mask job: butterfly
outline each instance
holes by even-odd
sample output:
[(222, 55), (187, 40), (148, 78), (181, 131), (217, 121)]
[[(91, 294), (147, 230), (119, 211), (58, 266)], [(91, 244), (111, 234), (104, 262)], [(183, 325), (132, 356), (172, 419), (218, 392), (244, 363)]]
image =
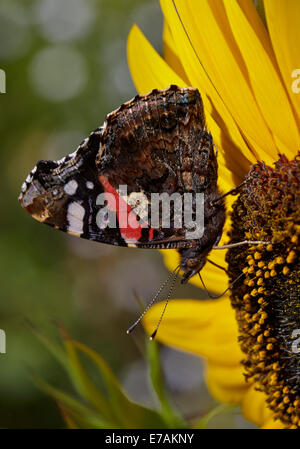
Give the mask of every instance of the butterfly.
[[(186, 282), (202, 269), (212, 248), (217, 245), (221, 237), (225, 218), (225, 207), (217, 186), (218, 168), (216, 153), (212, 137), (206, 127), (202, 99), (197, 88), (172, 86), (162, 90), (155, 89), (143, 96), (138, 95), (108, 115), (103, 125), (95, 130), (79, 146), (75, 152), (57, 161), (39, 161), (23, 184), (19, 200), (23, 208), (35, 219), (75, 236), (112, 245), (154, 249), (177, 249), (180, 255), (180, 268), (183, 272), (182, 283)], [(201, 196), (203, 230), (194, 237), (192, 230), (197, 228), (197, 195)], [(157, 203), (160, 194), (168, 202), (169, 222), (162, 220), (163, 205)], [(189, 200), (190, 210), (190, 224), (179, 220)], [(156, 200), (156, 224), (149, 220)]]

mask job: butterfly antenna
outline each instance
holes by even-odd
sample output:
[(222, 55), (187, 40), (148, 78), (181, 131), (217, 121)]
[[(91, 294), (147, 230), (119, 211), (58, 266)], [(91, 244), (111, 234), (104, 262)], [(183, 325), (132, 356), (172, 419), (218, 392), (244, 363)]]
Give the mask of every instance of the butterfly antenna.
[(177, 275), (179, 270), (179, 266), (177, 270), (177, 272), (173, 271), (172, 276), (173, 274), (173, 278), (171, 286), (169, 292), (165, 301), (165, 304), (162, 312), (158, 322), (154, 331), (151, 335), (150, 338), (151, 341), (154, 340), (163, 317), (167, 307), (169, 301), (175, 285), (177, 279)]
[(245, 274), (243, 273), (242, 273), (232, 282), (230, 284), (221, 294), (217, 295), (212, 295), (207, 289), (205, 285), (201, 275), (199, 271), (198, 273), (199, 277), (204, 288), (209, 297), (209, 298), (213, 299), (217, 299), (223, 296), (227, 291), (231, 289), (236, 282)]
[(130, 334), (136, 327), (150, 308), (156, 301), (158, 298), (161, 292), (174, 276), (175, 271), (177, 275), (177, 273), (179, 269), (178, 265), (173, 272), (171, 272), (167, 278), (160, 287), (159, 289), (155, 295), (150, 301), (146, 307), (143, 312), (135, 322), (128, 328), (127, 333), (128, 334)]

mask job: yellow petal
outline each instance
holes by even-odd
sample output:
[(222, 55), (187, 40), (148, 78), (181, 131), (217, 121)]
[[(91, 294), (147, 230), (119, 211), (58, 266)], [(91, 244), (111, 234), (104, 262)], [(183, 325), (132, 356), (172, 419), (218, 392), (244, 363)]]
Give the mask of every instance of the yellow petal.
[(254, 423), (259, 426), (263, 425), (265, 416), (266, 406), (265, 399), (265, 395), (261, 392), (255, 390), (254, 386), (251, 386), (247, 392), (243, 400), (242, 407), (243, 416), (249, 421)]
[(266, 401), (266, 397), (264, 393), (255, 389), (255, 385), (252, 384), (245, 395), (243, 399), (242, 406), (242, 412), (244, 417), (248, 420), (252, 422), (261, 427), (266, 423), (273, 421), (273, 415), (272, 411), (268, 407)]
[(300, 142), (298, 130), (290, 104), (276, 66), (274, 66), (275, 61), (271, 60), (263, 42), (261, 42), (236, 1), (226, 0), (224, 2), (227, 15), (232, 32), (241, 55), (241, 69), (246, 71), (248, 82), (268, 127), (270, 129), (277, 147), (280, 152), (284, 152), (287, 156), (293, 158), (298, 150)]
[(281, 421), (279, 420), (271, 419), (267, 421), (260, 427), (263, 429), (284, 429), (285, 427)]
[(225, 367), (208, 363), (205, 375), (206, 382), (209, 390), (213, 397), (215, 397), (219, 402), (234, 404), (240, 404), (249, 387), (249, 386), (245, 381), (242, 368), (240, 364), (235, 366)]
[[(169, 24), (186, 72), (193, 84), (206, 93), (215, 109), (215, 119), (222, 130), (227, 128), (233, 140), (239, 139), (238, 147), (247, 158), (251, 161), (251, 156), (244, 143), (240, 143), (241, 138), (236, 132), (240, 133), (234, 122), (233, 117), (247, 140), (257, 158), (263, 158), (267, 163), (271, 163), (277, 148), (258, 108), (255, 100), (240, 68), (235, 59), (236, 55), (233, 48), (229, 44), (230, 31), (227, 23), (228, 36), (224, 36), (220, 27), (220, 21), (226, 18), (224, 11), (222, 13), (222, 2), (212, 2), (191, 0), (187, 2), (182, 0), (176, 1), (176, 6), (181, 19), (179, 20), (173, 3), (166, 0), (161, 0), (162, 9)], [(215, 13), (218, 8), (218, 23)], [(233, 150), (228, 149), (230, 155)]]
[(262, 0), (258, 0), (256, 3), (252, 0), (236, 0), (245, 15), (247, 19), (249, 24), (252, 28), (255, 33), (256, 33), (257, 37), (263, 45), (265, 50), (272, 61), (275, 66), (276, 64), (276, 60), (272, 45), (266, 26), (265, 22), (262, 21), (263, 9)]
[(145, 37), (135, 24), (131, 29), (128, 39), (127, 51), (128, 61), (132, 77), (137, 90), (142, 94), (146, 94), (153, 89), (162, 89), (167, 87), (172, 84), (175, 84), (181, 87), (185, 87), (186, 83), (174, 72), (158, 54), (149, 43)]
[[(198, 87), (203, 96), (206, 115), (210, 115), (218, 125), (221, 134), (218, 138), (220, 150), (224, 152), (227, 164), (230, 169), (232, 161), (238, 161), (240, 166), (243, 170), (243, 174), (247, 172), (249, 167), (249, 160), (252, 164), (256, 159), (248, 148), (238, 128), (215, 88), (212, 84), (209, 77), (204, 68), (199, 62), (195, 54), (188, 37), (179, 19), (172, 2), (165, 0), (161, 0), (161, 5), (166, 19), (171, 29), (173, 38), (177, 49), (177, 53), (180, 57), (190, 80), (193, 86)], [(209, 130), (211, 128), (208, 117)], [(215, 132), (212, 132), (215, 140)]]
[(207, 365), (207, 369), (209, 372), (209, 376), (220, 385), (221, 385), (227, 388), (237, 387), (240, 388), (245, 388), (243, 387), (249, 388), (249, 384), (246, 384), (245, 377), (244, 377), (242, 365), (240, 363), (236, 365), (227, 366), (216, 364), (209, 362)]
[(296, 111), (295, 116), (300, 130), (300, 93), (295, 93), (294, 88), (300, 87), (300, 83), (296, 81), (300, 79), (300, 73), (294, 74), (295, 69), (299, 69), (299, 56), (300, 38), (299, 15), (299, 2), (292, 0), (277, 1), (271, 0), (264, 0), (264, 5), (268, 27), (277, 61), (290, 99)]
[[(172, 299), (167, 309), (164, 317), (157, 333), (156, 338), (163, 343), (207, 358), (209, 361), (218, 365), (230, 366), (234, 366), (238, 365), (242, 357), (241, 351), (237, 342), (237, 326), (234, 313), (231, 307), (228, 297), (217, 300), (206, 300)], [(148, 333), (152, 334), (157, 324), (164, 306), (164, 301), (152, 307), (147, 313), (143, 319), (143, 324)]]
[(258, 426), (265, 429), (280, 429), (284, 428), (283, 424), (279, 420), (275, 420), (273, 412), (269, 409), (266, 400), (266, 395), (262, 392), (255, 389), (255, 385), (253, 383), (249, 388), (244, 396), (242, 403), (242, 412), (244, 417), (249, 421), (254, 423)]
[(181, 78), (185, 82), (187, 86), (191, 84), (185, 72), (180, 59), (177, 53), (172, 34), (169, 26), (166, 21), (164, 24), (163, 34), (164, 52), (164, 59), (167, 63)]

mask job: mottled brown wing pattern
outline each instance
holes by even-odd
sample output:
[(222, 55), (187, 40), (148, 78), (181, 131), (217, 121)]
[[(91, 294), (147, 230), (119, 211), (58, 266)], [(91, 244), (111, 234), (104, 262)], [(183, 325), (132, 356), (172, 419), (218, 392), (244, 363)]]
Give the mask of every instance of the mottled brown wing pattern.
[[(216, 164), (208, 174), (208, 164), (215, 156), (213, 150), (211, 137), (205, 128), (205, 124), (202, 101), (198, 90), (193, 88), (179, 88), (175, 85), (163, 90), (155, 90), (144, 96), (138, 96), (107, 116), (96, 163), (99, 170), (115, 188), (122, 180), (133, 191), (142, 190), (147, 193), (156, 192), (166, 192), (171, 194), (176, 191), (182, 192), (190, 190), (204, 191), (207, 186), (207, 179), (202, 179), (208, 175), (210, 182), (216, 181)], [(190, 183), (190, 173), (194, 175)]]
[[(217, 165), (211, 135), (206, 129), (201, 96), (196, 88), (180, 88), (175, 85), (163, 90), (154, 90), (145, 96), (137, 96), (106, 117), (100, 147), (96, 163), (99, 170), (108, 180), (115, 189), (121, 184), (128, 185), (128, 193), (141, 191), (149, 198), (149, 210), (151, 204), (150, 197), (151, 193), (168, 193), (201, 192), (208, 194), (216, 191)], [(192, 246), (195, 242), (185, 242), (185, 229), (174, 229), (171, 209), (171, 226), (167, 228), (154, 229), (151, 240), (145, 229), (136, 245), (145, 248), (168, 248)]]

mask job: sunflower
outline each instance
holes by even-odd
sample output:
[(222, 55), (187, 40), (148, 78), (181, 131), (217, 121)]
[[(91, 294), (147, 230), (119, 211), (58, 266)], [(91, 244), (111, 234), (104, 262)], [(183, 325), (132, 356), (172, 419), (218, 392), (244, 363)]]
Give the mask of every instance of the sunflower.
[[(250, 190), (244, 189), (236, 203), (234, 197), (227, 198), (227, 210), (232, 211), (233, 219), (228, 214), (220, 244), (243, 239), (276, 236), (279, 246), (266, 249), (252, 247), (234, 252), (212, 251), (210, 258), (217, 264), (228, 268), (230, 278), (234, 280), (237, 273), (243, 272), (247, 278), (237, 283), (231, 293), (232, 309), (229, 295), (217, 300), (172, 300), (157, 337), (162, 342), (207, 358), (206, 380), (211, 393), (221, 402), (241, 404), (244, 417), (262, 427), (299, 427), (299, 359), (285, 361), (284, 371), (278, 364), (277, 338), (274, 321), (278, 324), (278, 315), (270, 323), (270, 298), (283, 298), (285, 310), (294, 316), (295, 324), (299, 323), (299, 264), (298, 260), (299, 206), (299, 167), (299, 159), (295, 158), (300, 147), (300, 98), (293, 86), (300, 42), (300, 28), (297, 2), (292, 0), (259, 2), (260, 14), (251, 0), (160, 0), (164, 18), (164, 59), (159, 55), (136, 25), (132, 27), (128, 40), (128, 60), (133, 80), (139, 93), (144, 94), (154, 88), (165, 88), (171, 84), (198, 87), (203, 100), (207, 125), (218, 148), (219, 184), (221, 191), (226, 192), (240, 184), (248, 173)], [(202, 269), (202, 276), (208, 289), (220, 294), (228, 287), (228, 276), (215, 266), (208, 264)], [(160, 315), (163, 305), (159, 304), (150, 309), (143, 321), (146, 330), (152, 331)], [(162, 252), (167, 267), (173, 271), (180, 259), (176, 250), (168, 250)], [(275, 199), (272, 195), (275, 179), (282, 180), (282, 188)], [(261, 206), (251, 207), (251, 194), (264, 190), (264, 195), (256, 194)], [(286, 385), (282, 376), (293, 362), (293, 372)], [(284, 217), (277, 218), (276, 211), (281, 210), (282, 202), (286, 205)], [(281, 337), (286, 329), (286, 316), (281, 316)], [(253, 221), (263, 213), (264, 220), (256, 222), (252, 233)], [(190, 280), (195, 286), (202, 287), (196, 276)], [(290, 188), (291, 175), (294, 180)]]

